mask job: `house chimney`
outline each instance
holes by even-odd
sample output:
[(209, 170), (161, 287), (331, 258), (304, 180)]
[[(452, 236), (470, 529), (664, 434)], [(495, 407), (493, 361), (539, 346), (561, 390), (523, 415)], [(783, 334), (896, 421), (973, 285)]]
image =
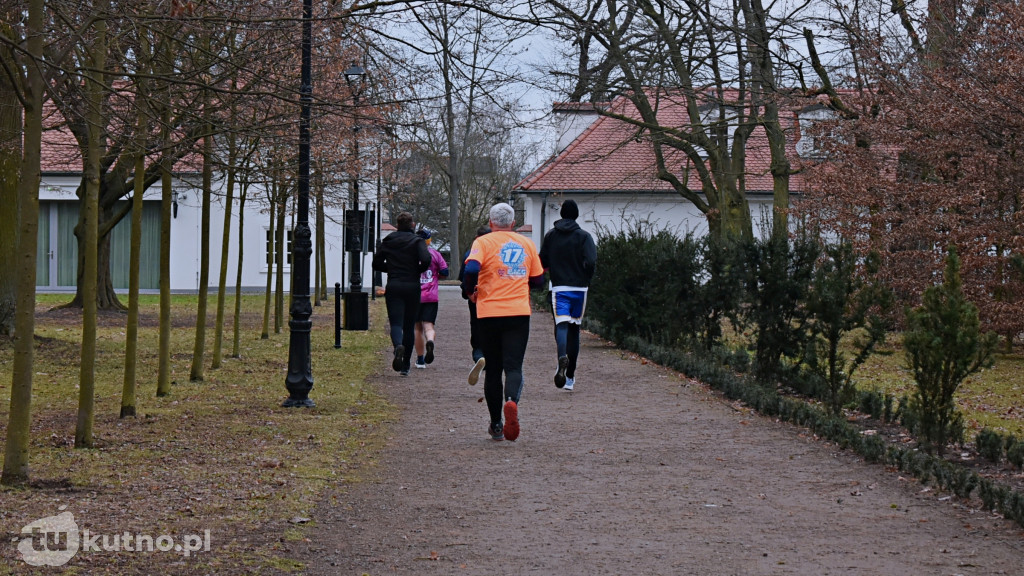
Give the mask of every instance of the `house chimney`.
[(552, 110), (557, 119), (557, 144), (555, 154), (560, 153), (570, 144), (598, 118), (597, 108), (602, 106), (606, 107), (607, 103), (573, 102), (554, 102)]

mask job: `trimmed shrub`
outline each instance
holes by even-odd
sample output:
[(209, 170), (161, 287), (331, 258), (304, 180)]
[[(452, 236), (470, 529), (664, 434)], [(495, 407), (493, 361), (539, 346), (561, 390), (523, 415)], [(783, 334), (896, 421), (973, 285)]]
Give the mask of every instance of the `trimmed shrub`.
[(882, 394), (873, 390), (860, 391), (858, 406), (860, 411), (869, 415), (878, 420), (882, 420), (884, 412), (884, 403)]
[(977, 307), (967, 300), (962, 290), (960, 278), (960, 262), (955, 249), (951, 247), (947, 256), (943, 284), (926, 288), (921, 306), (907, 312), (908, 328), (904, 335), (904, 345), (907, 361), (913, 372), (917, 388), (912, 398), (920, 419), (919, 439), (926, 450), (943, 453), (947, 443), (963, 437), (962, 417), (958, 413), (954, 399), (955, 392), (965, 378), (992, 363), (992, 353), (996, 344), (996, 334), (981, 335)]
[(979, 482), (978, 486), (979, 490), (979, 495), (982, 501), (984, 509), (992, 511), (1000, 511), (1004, 509), (1004, 503), (1011, 492), (1008, 487), (997, 484), (986, 478), (982, 478)]
[(702, 324), (697, 295), (697, 279), (702, 276), (698, 243), (688, 234), (683, 240), (666, 231), (652, 232), (652, 226), (639, 224), (611, 236), (602, 236), (598, 244), (598, 265), (589, 293), (590, 301), (601, 304), (589, 308), (588, 313), (608, 331), (609, 338), (621, 343), (627, 336), (636, 335), (652, 342), (673, 345), (680, 340), (692, 340)]
[[(736, 320), (743, 292), (743, 272), (746, 267), (742, 259), (744, 253), (733, 244), (720, 240), (714, 235), (708, 235), (703, 238), (701, 245), (701, 254), (702, 274), (697, 291), (697, 307), (701, 320), (698, 337), (705, 350), (712, 350), (718, 345), (722, 335), (722, 320), (727, 319)], [(744, 349), (744, 366), (741, 370), (731, 363), (737, 371), (746, 372), (749, 368), (749, 357)]]
[(919, 418), (918, 412), (914, 405), (910, 402), (910, 398), (906, 395), (902, 395), (896, 413), (896, 418), (901, 425), (913, 434), (917, 432), (918, 428)]
[(1024, 441), (1013, 436), (1012, 436), (1007, 440), (1006, 449), (1006, 455), (1007, 459), (1011, 464), (1019, 469), (1024, 469)]
[(976, 449), (981, 456), (990, 462), (997, 463), (1002, 459), (1003, 449), (1003, 439), (999, 433), (989, 428), (983, 428), (977, 435), (975, 439)]
[(742, 327), (754, 333), (755, 349), (754, 370), (758, 379), (767, 382), (778, 378), (783, 372), (783, 357), (797, 358), (801, 355), (806, 337), (804, 325), (807, 320), (807, 311), (803, 304), (808, 292), (814, 267), (820, 248), (816, 240), (807, 234), (801, 234), (790, 243), (787, 239), (775, 236), (749, 241), (741, 245), (745, 267), (742, 271), (744, 288), (742, 313), (738, 319)]
[[(855, 399), (856, 389), (852, 379), (854, 373), (869, 357), (878, 342), (883, 341), (888, 330), (887, 313), (892, 301), (891, 294), (879, 283), (870, 283), (857, 273), (858, 259), (850, 242), (845, 242), (824, 245), (822, 257), (816, 263), (806, 304), (809, 315), (809, 335), (803, 356), (804, 363), (824, 384), (822, 398), (832, 413), (838, 414), (844, 404)], [(847, 336), (856, 331), (863, 334), (851, 341), (854, 354), (849, 357), (840, 346)], [(878, 256), (873, 254), (866, 259), (865, 272), (872, 276), (878, 270)], [(871, 415), (880, 418), (881, 404)]]
[(894, 401), (895, 400), (893, 396), (889, 394), (884, 394), (883, 405), (883, 422), (892, 422), (895, 420)]
[(860, 452), (867, 462), (876, 463), (882, 461), (886, 453), (886, 444), (882, 437), (877, 436), (866, 436), (862, 439)]

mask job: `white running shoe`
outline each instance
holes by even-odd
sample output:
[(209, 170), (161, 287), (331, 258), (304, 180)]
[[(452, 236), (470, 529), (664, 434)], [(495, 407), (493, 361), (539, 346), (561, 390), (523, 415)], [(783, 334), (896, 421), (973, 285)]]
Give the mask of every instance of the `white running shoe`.
[(565, 383), (563, 387), (563, 390), (572, 391), (574, 388), (574, 382), (575, 382), (574, 378), (571, 378), (567, 377)]
[(470, 371), (467, 382), (471, 385), (476, 385), (479, 379), (479, 377), (486, 364), (485, 359), (481, 357), (481, 358), (477, 360), (474, 366)]

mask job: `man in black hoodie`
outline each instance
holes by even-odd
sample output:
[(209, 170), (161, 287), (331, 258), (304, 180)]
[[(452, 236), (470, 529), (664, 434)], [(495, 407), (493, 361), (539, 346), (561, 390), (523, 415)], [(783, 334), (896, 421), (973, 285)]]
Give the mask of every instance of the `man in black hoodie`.
[(419, 313), (420, 297), (420, 274), (430, 266), (431, 256), (423, 239), (414, 232), (413, 216), (407, 212), (401, 212), (396, 219), (396, 230), (378, 243), (373, 259), (373, 269), (388, 274), (385, 298), (389, 321), (391, 339), (394, 347), (393, 369), (404, 376), (408, 375), (415, 336), (414, 328)]
[(580, 326), (585, 308), (588, 288), (595, 271), (597, 258), (596, 245), (591, 235), (580, 227), (575, 220), (580, 216), (576, 201), (569, 199), (562, 203), (560, 213), (562, 218), (556, 221), (552, 229), (545, 234), (539, 254), (542, 264), (549, 272), (558, 359), (558, 366), (554, 379), (556, 387), (573, 391), (580, 344)]

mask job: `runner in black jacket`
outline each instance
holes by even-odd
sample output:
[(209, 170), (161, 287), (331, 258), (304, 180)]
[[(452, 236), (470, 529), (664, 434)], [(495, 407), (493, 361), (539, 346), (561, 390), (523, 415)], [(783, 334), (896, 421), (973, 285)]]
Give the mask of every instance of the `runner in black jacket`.
[(555, 386), (569, 390), (574, 390), (576, 368), (580, 345), (580, 326), (585, 308), (588, 288), (595, 271), (597, 256), (596, 245), (591, 235), (576, 223), (579, 213), (576, 201), (569, 199), (562, 203), (560, 214), (563, 218), (556, 221), (553, 228), (545, 234), (539, 255), (542, 263), (549, 273), (558, 359), (558, 367), (554, 378)]
[(414, 329), (420, 301), (420, 274), (430, 266), (431, 257), (424, 240), (414, 233), (413, 216), (405, 211), (398, 215), (396, 222), (397, 231), (390, 234), (379, 243), (373, 257), (373, 269), (388, 274), (385, 298), (389, 321), (391, 338), (394, 348), (393, 369), (404, 375), (408, 375), (415, 336)]
[[(474, 365), (469, 374), (467, 380), (470, 385), (474, 385), (478, 382), (481, 371), (485, 368), (485, 363), (479, 331), (476, 307), (476, 303), (470, 299), (470, 295), (463, 287), (462, 294), (463, 299), (467, 300), (470, 316), (470, 342), (472, 349), (472, 356)], [(461, 287), (465, 279), (466, 260), (470, 253), (471, 249), (467, 249), (463, 256), (458, 277)], [(482, 225), (477, 229), (476, 236), (477, 238), (491, 232), (489, 225)]]

